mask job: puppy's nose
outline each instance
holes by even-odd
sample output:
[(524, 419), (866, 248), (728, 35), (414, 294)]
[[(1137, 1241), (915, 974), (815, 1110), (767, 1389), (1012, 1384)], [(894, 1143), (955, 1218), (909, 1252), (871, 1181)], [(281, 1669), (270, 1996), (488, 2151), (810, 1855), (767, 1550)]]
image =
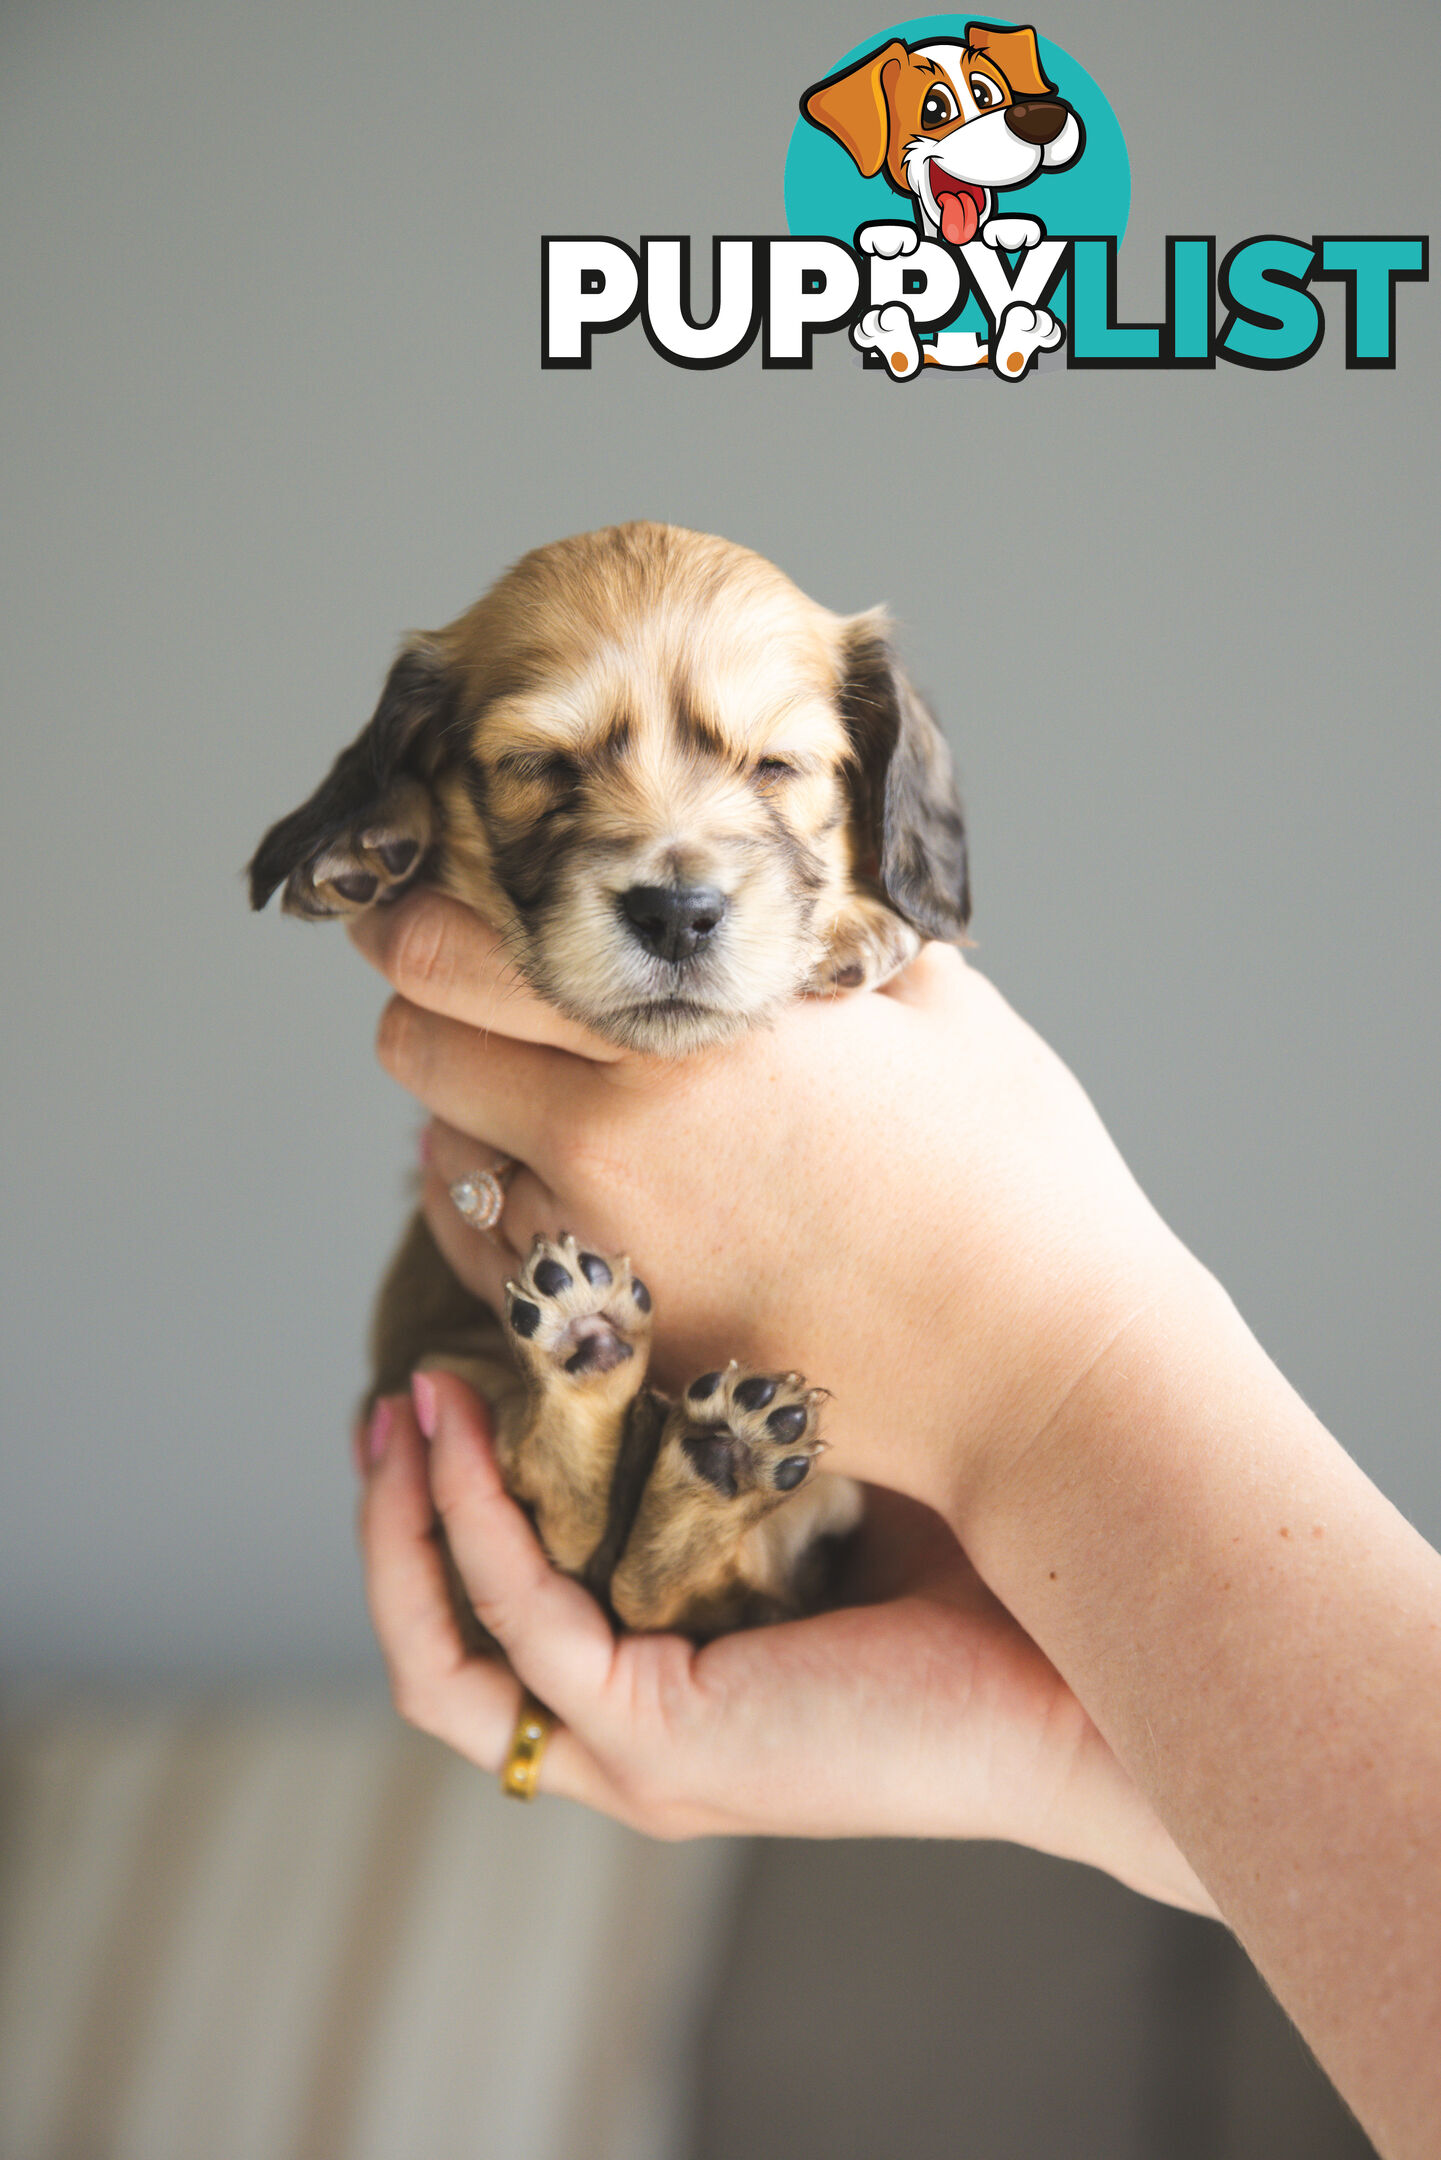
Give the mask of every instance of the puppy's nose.
[(1016, 103), (1006, 108), (1006, 125), (1020, 139), (1033, 146), (1041, 147), (1055, 140), (1065, 126), (1069, 108), (1056, 99), (1025, 103)]
[(620, 896), (620, 906), (634, 936), (649, 952), (673, 963), (692, 957), (708, 942), (726, 914), (726, 897), (714, 887), (672, 886), (634, 886)]

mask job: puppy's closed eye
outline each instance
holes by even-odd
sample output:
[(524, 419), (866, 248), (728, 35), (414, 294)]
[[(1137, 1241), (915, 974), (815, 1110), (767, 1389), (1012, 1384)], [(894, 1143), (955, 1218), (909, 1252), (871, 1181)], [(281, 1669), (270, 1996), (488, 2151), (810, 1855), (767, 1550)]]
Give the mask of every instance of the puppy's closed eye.
[[(756, 558), (703, 537), (643, 526), (583, 537), (528, 557), (462, 619), (407, 643), (369, 723), (310, 799), (268, 833), (250, 868), (254, 906), (283, 884), (287, 911), (313, 918), (354, 914), (428, 878), (472, 907), (505, 935), (528, 981), (555, 1004), (616, 1041), (675, 1054), (760, 1020), (788, 995), (880, 983), (906, 963), (920, 937), (961, 938), (969, 911), (965, 833), (944, 739), (893, 656), (883, 613), (841, 618), (817, 607)], [(612, 905), (618, 892), (650, 896), (625, 912)]]
[(522, 781), (574, 784), (581, 776), (581, 763), (573, 756), (562, 751), (505, 752), (496, 762), (496, 771)]

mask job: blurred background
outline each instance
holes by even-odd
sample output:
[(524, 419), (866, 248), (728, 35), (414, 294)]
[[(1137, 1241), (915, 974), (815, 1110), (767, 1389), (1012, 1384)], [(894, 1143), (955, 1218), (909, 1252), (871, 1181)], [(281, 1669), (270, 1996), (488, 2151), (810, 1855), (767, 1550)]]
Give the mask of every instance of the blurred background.
[[(565, 532), (643, 515), (714, 530), (759, 549), (835, 609), (885, 602), (957, 749), (973, 830), (979, 960), (1079, 1072), (1144, 1183), (1320, 1414), (1423, 1533), (1440, 1539), (1438, 1199), (1437, 305), (1430, 287), (1401, 287), (1396, 372), (1344, 372), (1338, 286), (1321, 354), (1293, 374), (1047, 374), (1019, 389), (949, 378), (897, 390), (821, 339), (813, 373), (667, 368), (633, 330), (597, 342), (590, 374), (539, 369), (539, 235), (774, 232), (798, 94), (889, 20), (854, 7), (466, 6), (455, 0), (23, 0), (0, 13), (5, 841), (0, 1788), (0, 2160), (400, 2154), (872, 2160), (881, 2153), (1318, 2159), (1368, 2150), (1229, 1940), (1081, 1871), (1000, 1847), (647, 1845), (554, 1803), (525, 1814), (391, 1718), (360, 1595), (346, 1438), (370, 1293), (400, 1220), (417, 1116), (370, 1058), (381, 989), (339, 936), (246, 914), (240, 866), (367, 716), (400, 633), (449, 619), (520, 551)], [(1160, 314), (1166, 233), (1426, 232), (1438, 222), (1432, 10), (1420, 0), (1139, 11), (1120, 0), (1056, 0), (1037, 24), (1097, 77), (1127, 134), (1135, 193), (1119, 281), (1123, 318)]]

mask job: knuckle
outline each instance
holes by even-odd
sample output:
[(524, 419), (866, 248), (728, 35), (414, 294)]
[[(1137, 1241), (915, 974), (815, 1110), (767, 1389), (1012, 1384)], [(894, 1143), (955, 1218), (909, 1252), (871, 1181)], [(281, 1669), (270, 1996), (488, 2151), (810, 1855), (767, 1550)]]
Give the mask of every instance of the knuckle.
[(414, 1066), (416, 1055), (415, 1011), (402, 997), (395, 997), (388, 1002), (381, 1015), (377, 1030), (376, 1049), (380, 1064), (393, 1075), (398, 1075)]
[(416, 1730), (432, 1736), (437, 1736), (439, 1723), (433, 1688), (411, 1672), (391, 1669), (391, 1697), (395, 1710), (402, 1720)]
[(431, 1495), (436, 1513), (447, 1534), (452, 1530), (463, 1503), (463, 1489), (458, 1481), (456, 1467), (450, 1450), (432, 1443), (429, 1470)]
[(672, 1803), (670, 1781), (655, 1769), (633, 1762), (628, 1764), (618, 1781), (633, 1816), (643, 1823), (649, 1835), (664, 1836), (664, 1824), (669, 1820)]
[(692, 1842), (700, 1833), (685, 1816), (672, 1806), (668, 1805), (651, 1811), (648, 1821), (647, 1834), (658, 1841), (673, 1844)]
[(473, 1567), (468, 1573), (463, 1572), (466, 1597), (476, 1618), (487, 1633), (504, 1646), (513, 1647), (525, 1639), (528, 1623), (534, 1616), (524, 1588), (510, 1588), (503, 1591), (477, 1578), (476, 1571)]
[(632, 1764), (615, 1779), (628, 1819), (632, 1826), (660, 1842), (675, 1843), (686, 1841), (697, 1834), (688, 1804), (673, 1778), (646, 1770)]
[(422, 903), (408, 910), (396, 928), (391, 956), (391, 978), (397, 988), (408, 993), (442, 991), (450, 979), (449, 952), (445, 921), (439, 909)]
[(499, 1643), (506, 1644), (514, 1641), (517, 1633), (515, 1610), (508, 1600), (479, 1591), (471, 1591), (470, 1597), (473, 1610), (482, 1627)]

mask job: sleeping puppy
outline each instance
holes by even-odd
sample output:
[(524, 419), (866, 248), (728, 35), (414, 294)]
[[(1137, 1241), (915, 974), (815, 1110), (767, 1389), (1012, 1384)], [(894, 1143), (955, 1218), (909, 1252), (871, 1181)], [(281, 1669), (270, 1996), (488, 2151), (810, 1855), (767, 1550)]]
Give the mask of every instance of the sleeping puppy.
[[(619, 1046), (672, 1057), (761, 1025), (788, 999), (878, 985), (907, 963), (924, 937), (960, 941), (969, 915), (966, 840), (944, 738), (893, 659), (880, 612), (843, 619), (810, 601), (765, 560), (721, 540), (655, 524), (634, 524), (568, 539), (526, 555), (459, 621), (405, 642), (370, 721), (310, 799), (267, 833), (248, 871), (256, 909), (282, 885), (284, 909), (309, 920), (351, 915), (427, 881), (474, 909), (501, 934), (528, 984), (563, 1011)], [(372, 1396), (404, 1389), (417, 1366), (457, 1370), (494, 1405), (500, 1467), (556, 1564), (584, 1581), (630, 1629), (677, 1628), (701, 1636), (803, 1610), (819, 1593), (825, 1544), (856, 1522), (860, 1498), (849, 1481), (817, 1472), (819, 1391), (793, 1373), (710, 1372), (671, 1403), (645, 1384), (651, 1297), (626, 1260), (539, 1238), (495, 1316), (458, 1283), (417, 1215), (384, 1282), (374, 1325)]]

